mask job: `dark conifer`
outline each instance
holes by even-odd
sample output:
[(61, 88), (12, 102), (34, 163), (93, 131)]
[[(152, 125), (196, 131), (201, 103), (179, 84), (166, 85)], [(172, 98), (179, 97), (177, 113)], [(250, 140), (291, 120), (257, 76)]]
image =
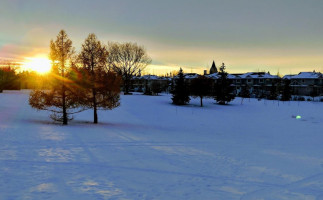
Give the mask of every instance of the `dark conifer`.
[(277, 85), (275, 80), (272, 80), (272, 84), (270, 90), (270, 94), (269, 92), (268, 99), (271, 100), (276, 100), (278, 95), (277, 89)]
[(291, 98), (291, 94), (292, 90), (290, 85), (291, 83), (292, 82), (288, 79), (285, 79), (283, 82), (283, 87), (281, 100), (284, 101), (289, 101)]
[(178, 105), (184, 105), (188, 103), (189, 103), (190, 100), (188, 88), (187, 87), (184, 78), (183, 70), (180, 67), (179, 75), (178, 73), (177, 77), (174, 77), (175, 81), (174, 89), (173, 89), (171, 93), (172, 93), (172, 98), (173, 104)]
[(231, 80), (228, 79), (228, 74), (225, 70), (225, 68), (226, 68), (224, 63), (222, 63), (222, 65), (218, 74), (219, 76), (218, 80), (217, 78), (217, 82), (215, 85), (214, 94), (214, 98), (218, 104), (223, 105), (227, 104), (228, 103), (234, 99), (235, 97), (233, 93), (233, 89), (234, 89), (231, 85)]

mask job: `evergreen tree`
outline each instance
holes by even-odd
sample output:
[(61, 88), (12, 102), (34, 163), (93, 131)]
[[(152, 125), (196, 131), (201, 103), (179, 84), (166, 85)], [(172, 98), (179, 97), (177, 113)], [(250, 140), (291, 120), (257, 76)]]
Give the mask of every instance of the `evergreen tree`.
[(316, 97), (319, 95), (316, 87), (313, 85), (312, 87), (312, 91), (310, 93), (310, 97), (311, 95), (313, 102), (315, 100), (315, 96)]
[(291, 83), (292, 82), (288, 79), (284, 79), (283, 83), (284, 81), (284, 83), (283, 87), (281, 100), (284, 101), (289, 101), (291, 98), (291, 94), (292, 90), (290, 85)]
[(278, 95), (277, 89), (277, 85), (275, 80), (272, 80), (272, 84), (270, 90), (270, 92), (268, 98), (270, 100), (276, 100)]
[(98, 123), (98, 119), (97, 110), (101, 109), (105, 110), (112, 109), (119, 106), (121, 77), (116, 75), (113, 71), (108, 72), (107, 64), (107, 60), (108, 54), (107, 47), (102, 44), (97, 38), (94, 34), (89, 34), (85, 41), (82, 45), (82, 50), (78, 57), (80, 61), (84, 71), (82, 81), (83, 79), (82, 87), (85, 89), (83, 97), (86, 98), (82, 101), (83, 106), (93, 109), (94, 123)]
[(75, 109), (80, 106), (78, 103), (80, 97), (78, 93), (79, 89), (78, 89), (76, 84), (71, 80), (71, 71), (69, 66), (73, 65), (72, 64), (72, 57), (74, 53), (74, 49), (72, 46), (72, 41), (68, 37), (65, 31), (61, 30), (58, 35), (56, 40), (50, 42), (50, 58), (52, 61), (52, 69), (50, 83), (51, 81), (50, 90), (34, 90), (30, 95), (29, 100), (29, 104), (34, 108), (41, 110), (48, 110), (52, 112), (51, 118), (57, 121), (59, 121), (66, 125), (68, 124), (68, 120), (72, 119), (70, 115), (80, 111)]
[(151, 91), (153, 94), (158, 96), (159, 94), (159, 92), (160, 94), (162, 90), (161, 85), (159, 81), (153, 81), (151, 85)]
[(174, 88), (171, 93), (172, 93), (172, 98), (173, 104), (178, 105), (184, 105), (188, 103), (189, 103), (190, 99), (189, 94), (189, 92), (185, 83), (183, 71), (180, 67), (180, 70), (178, 76), (173, 79), (175, 79), (175, 83)]
[(241, 98), (241, 105), (243, 102), (244, 98), (250, 98), (250, 90), (248, 86), (248, 85), (244, 86), (243, 86), (239, 94), (239, 95)]
[(19, 85), (18, 76), (17, 76), (15, 68), (14, 68), (10, 66), (2, 67), (0, 65), (0, 93), (2, 93), (4, 89), (5, 90), (20, 89)]
[(207, 98), (211, 96), (211, 91), (213, 82), (212, 79), (210, 79), (204, 76), (199, 76), (199, 77), (192, 80), (191, 87), (190, 86), (191, 91), (191, 95), (195, 98), (199, 97), (200, 99), (200, 106), (203, 107), (203, 98)]
[(226, 68), (224, 63), (222, 63), (222, 65), (218, 74), (219, 76), (218, 80), (217, 78), (217, 82), (215, 85), (214, 94), (214, 98), (218, 104), (223, 105), (227, 104), (228, 103), (234, 99), (235, 97), (233, 93), (233, 89), (234, 89), (231, 85), (231, 80), (228, 79), (228, 74), (225, 70), (225, 68)]

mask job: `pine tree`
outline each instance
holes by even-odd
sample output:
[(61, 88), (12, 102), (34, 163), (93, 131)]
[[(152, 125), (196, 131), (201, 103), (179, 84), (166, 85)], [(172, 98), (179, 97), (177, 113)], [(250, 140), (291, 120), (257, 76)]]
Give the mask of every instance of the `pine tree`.
[(276, 100), (278, 95), (277, 89), (277, 85), (275, 81), (276, 80), (272, 80), (272, 84), (270, 90), (270, 92), (268, 98), (270, 100)]
[(291, 98), (292, 89), (290, 85), (291, 83), (292, 82), (288, 79), (286, 79), (285, 78), (282, 92), (282, 96), (281, 100), (284, 101), (289, 101)]
[(83, 106), (93, 109), (94, 123), (98, 123), (98, 117), (97, 113), (98, 109), (109, 110), (119, 106), (121, 77), (112, 71), (108, 72), (107, 64), (107, 60), (108, 54), (107, 47), (102, 44), (97, 38), (95, 34), (89, 34), (85, 41), (82, 45), (82, 49), (78, 57), (80, 61), (84, 71), (82, 80), (83, 80), (82, 86), (85, 90), (83, 95), (85, 99), (82, 102)]
[(151, 90), (152, 94), (157, 95), (158, 97), (159, 93), (161, 93), (162, 90), (160, 82), (157, 80), (158, 81), (153, 81), (151, 85)]
[(244, 86), (243, 86), (239, 94), (239, 95), (241, 98), (241, 104), (242, 104), (244, 99), (246, 98), (250, 98), (250, 90), (248, 86), (248, 85)]
[(188, 103), (189, 103), (190, 99), (189, 94), (189, 92), (185, 83), (184, 76), (182, 68), (181, 67), (178, 75), (175, 79), (175, 83), (174, 88), (171, 93), (172, 93), (172, 98), (173, 104), (178, 105), (184, 105)]
[(72, 46), (72, 41), (68, 37), (65, 31), (61, 30), (58, 35), (56, 40), (50, 42), (50, 58), (52, 62), (52, 69), (50, 83), (50, 89), (45, 91), (43, 90), (35, 90), (31, 92), (29, 99), (29, 104), (34, 108), (41, 110), (48, 110), (52, 112), (51, 117), (53, 119), (61, 122), (65, 125), (69, 124), (67, 121), (72, 119), (71, 114), (81, 111), (76, 109), (81, 105), (78, 104), (80, 96), (79, 97), (77, 85), (71, 80), (72, 73), (69, 66), (73, 65), (72, 64), (72, 58), (74, 53), (74, 49)]
[(316, 87), (313, 85), (312, 87), (312, 91), (310, 92), (310, 96), (311, 96), (313, 101), (315, 101), (315, 96), (316, 98), (319, 94)]
[(234, 99), (233, 88), (231, 85), (231, 80), (228, 79), (228, 74), (225, 70), (225, 68), (226, 68), (224, 63), (222, 63), (222, 65), (218, 74), (219, 76), (218, 80), (217, 78), (217, 83), (215, 84), (214, 97), (214, 98), (218, 104), (223, 105), (227, 104), (228, 103)]
[(199, 76), (199, 77), (192, 80), (191, 87), (191, 95), (195, 98), (199, 97), (200, 99), (200, 106), (203, 107), (203, 98), (207, 98), (211, 96), (211, 91), (213, 82), (212, 79), (210, 79), (204, 76)]

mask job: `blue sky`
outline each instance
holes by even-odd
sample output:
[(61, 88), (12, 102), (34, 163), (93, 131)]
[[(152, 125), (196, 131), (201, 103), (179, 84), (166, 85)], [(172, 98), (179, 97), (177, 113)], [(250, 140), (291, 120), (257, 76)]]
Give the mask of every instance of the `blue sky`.
[(55, 38), (60, 29), (65, 29), (74, 43), (77, 50), (88, 34), (94, 32), (103, 42), (114, 41), (124, 42), (129, 41), (136, 42), (146, 48), (153, 61), (152, 66), (146, 69), (147, 73), (163, 73), (183, 67), (187, 71), (199, 72), (210, 67), (213, 59), (219, 67), (222, 62), (226, 63), (229, 72), (270, 71), (273, 75), (279, 71), (282, 74), (296, 73), (300, 71), (323, 71), (323, 65), (323, 5), (323, 1), (317, 0), (265, 0), (202, 0), (198, 1), (186, 0), (166, 0), (162, 1), (136, 0), (120, 0), (116, 1), (102, 0), (93, 0), (89, 1), (73, 0), (66, 1), (60, 0), (2, 0), (0, 4), (0, 57), (5, 58), (22, 59), (40, 54), (47, 54), (49, 50), (49, 40)]

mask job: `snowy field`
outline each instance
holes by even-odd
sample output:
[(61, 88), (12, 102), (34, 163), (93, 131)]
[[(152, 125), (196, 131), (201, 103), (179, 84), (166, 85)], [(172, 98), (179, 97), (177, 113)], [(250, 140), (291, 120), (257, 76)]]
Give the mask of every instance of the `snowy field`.
[[(28, 91), (5, 91), (0, 97), (0, 200), (23, 200), (46, 199), (75, 200), (116, 199), (162, 199), (223, 200), (240, 199), (245, 200), (266, 199), (318, 200), (323, 199), (323, 102), (287, 102), (267, 101), (247, 100), (241, 105), (241, 99), (237, 99), (229, 106), (219, 106), (211, 99), (205, 101), (205, 107), (200, 108), (198, 99), (194, 99), (189, 106), (179, 107), (171, 105), (170, 96), (146, 96), (140, 95), (122, 96), (121, 107), (111, 111), (100, 111), (99, 116), (100, 125), (92, 125), (92, 111), (81, 112), (67, 127), (53, 123), (46, 112), (33, 110), (28, 104)], [(302, 115), (300, 120), (292, 116)]]

